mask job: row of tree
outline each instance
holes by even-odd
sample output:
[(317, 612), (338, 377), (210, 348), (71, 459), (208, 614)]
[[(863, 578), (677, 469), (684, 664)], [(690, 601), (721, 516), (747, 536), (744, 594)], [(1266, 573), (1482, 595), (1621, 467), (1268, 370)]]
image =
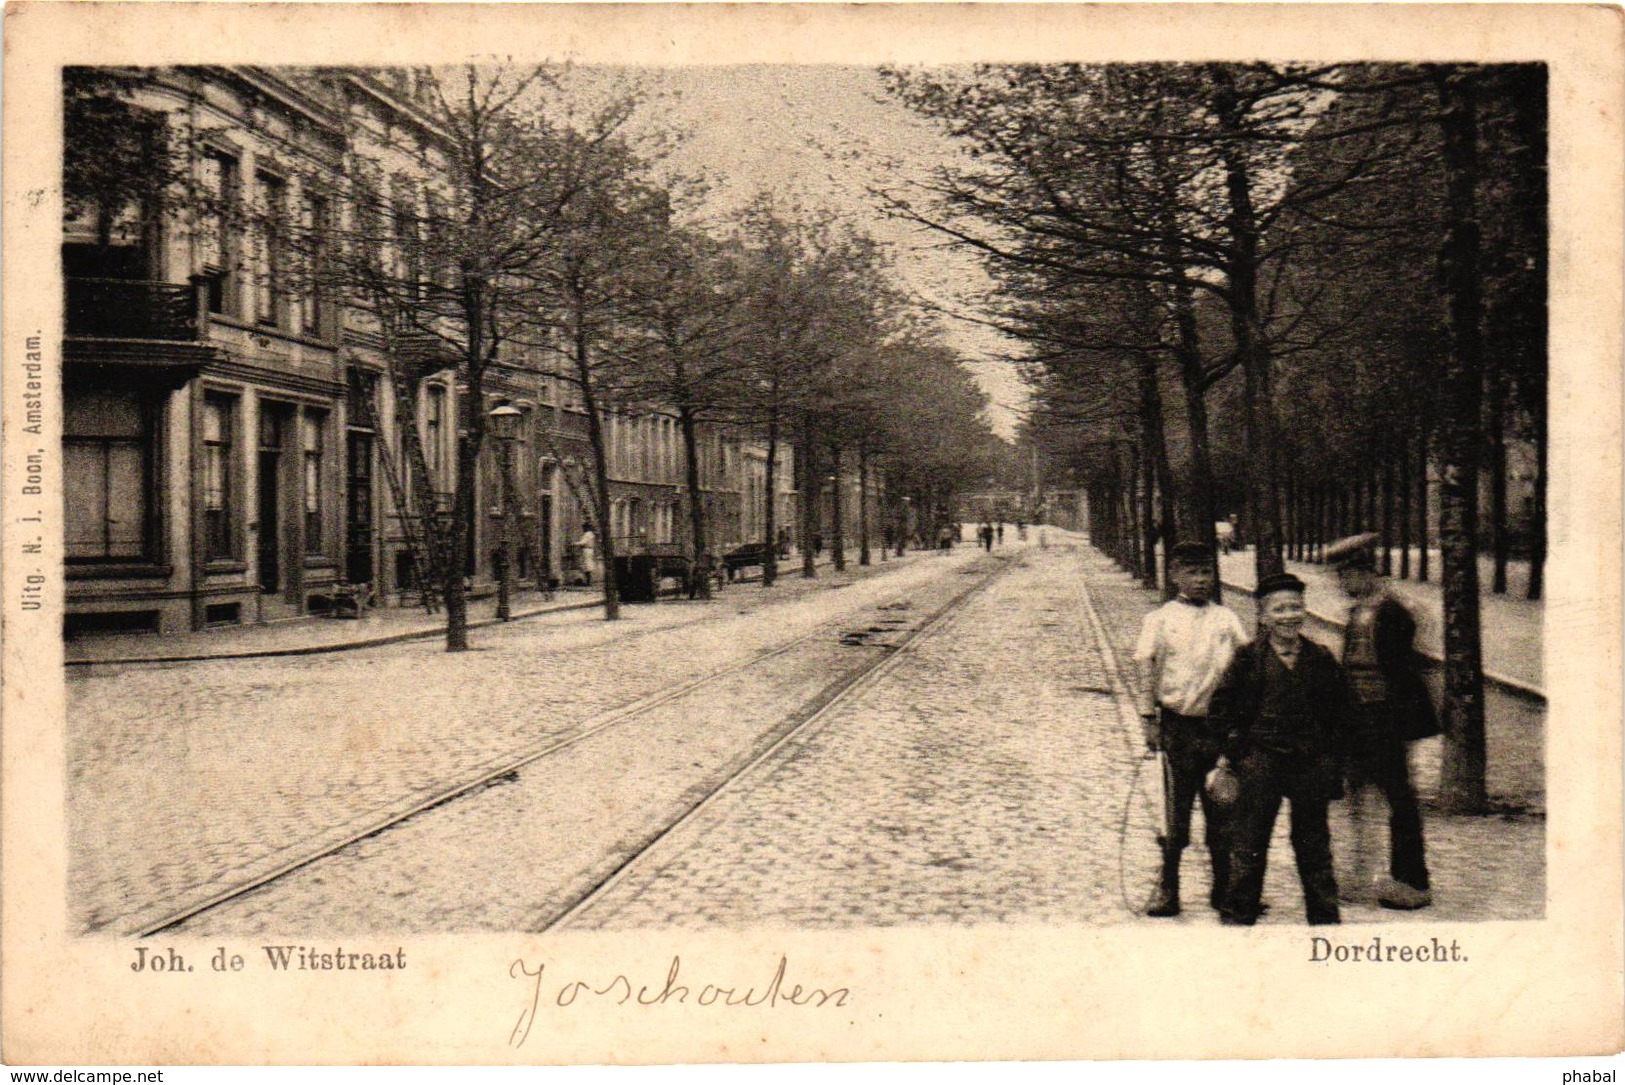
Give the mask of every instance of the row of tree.
[(890, 92), (964, 143), (969, 153), (919, 188), (878, 193), (893, 212), (942, 232), (982, 254), (1003, 289), (991, 318), (1028, 346), (1021, 360), (1038, 401), (1029, 433), (1088, 490), (1096, 537), (1154, 585), (1156, 556), (1181, 534), (1215, 545), (1216, 523), (1237, 507), (1261, 577), (1341, 532), (1380, 529), (1406, 575), (1415, 543), (1427, 576), (1426, 478), (1435, 478), (1445, 607), (1446, 792), (1458, 809), (1484, 808), (1484, 740), (1478, 592), (1479, 470), (1488, 464), (1496, 590), (1505, 590), (1508, 552), (1507, 461), (1511, 438), (1526, 438), (1535, 448), (1529, 595), (1540, 596), (1545, 552), (1546, 74), (1543, 66), (1255, 64), (989, 66), (962, 72), (888, 71)]
[[(607, 528), (611, 501), (604, 419), (609, 411), (665, 410), (675, 414), (687, 456), (688, 549), (696, 559), (710, 552), (696, 441), (701, 424), (736, 428), (767, 446), (764, 585), (775, 582), (779, 449), (793, 445), (801, 476), (800, 537), (813, 537), (824, 473), (859, 476), (860, 561), (869, 561), (869, 494), (878, 471), (894, 504), (907, 494), (927, 509), (962, 479), (978, 476), (998, 445), (982, 415), (985, 400), (959, 361), (932, 330), (907, 319), (880, 248), (857, 232), (764, 195), (727, 221), (706, 220), (703, 181), (668, 169), (670, 134), (636, 119), (645, 103), (635, 88), (572, 92), (558, 69), (471, 67), (417, 72), (414, 108), (427, 125), (380, 123), (361, 110), (342, 110), (345, 129), (319, 188), (322, 211), (260, 207), (201, 181), (195, 165), (210, 135), (170, 117), (157, 124), (131, 104), (146, 76), (70, 70), (67, 85), (70, 211), (99, 207), (109, 219), (131, 200), (131, 177), (141, 177), (139, 199), (190, 218), (196, 229), (238, 233), (276, 247), (272, 289), (336, 302), (382, 340), (411, 490), (430, 494), (430, 475), (417, 424), (417, 389), (425, 376), (451, 368), (461, 389), (454, 486), (449, 516), (420, 501), (416, 532), (446, 606), (448, 650), (467, 648), (466, 566), (475, 514), (476, 464), (486, 437), (487, 388), (496, 372), (542, 371), (575, 387), (585, 411), (592, 454), (586, 495), (597, 526)], [(615, 539), (601, 529), (605, 618), (619, 616)], [(389, 75), (336, 70), (305, 75), (313, 90), (343, 100), (347, 82)], [(848, 524), (829, 524), (839, 566)], [(814, 576), (812, 552), (804, 546), (803, 575)]]

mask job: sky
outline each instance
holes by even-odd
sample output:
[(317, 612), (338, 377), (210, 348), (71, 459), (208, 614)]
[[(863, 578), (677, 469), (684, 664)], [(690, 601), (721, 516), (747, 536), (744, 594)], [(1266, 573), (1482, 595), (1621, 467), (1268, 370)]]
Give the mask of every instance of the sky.
[[(974, 258), (930, 231), (885, 217), (866, 190), (877, 184), (895, 186), (956, 155), (955, 147), (920, 118), (886, 97), (877, 71), (867, 68), (826, 65), (737, 65), (639, 70), (636, 76), (653, 98), (645, 110), (647, 122), (673, 125), (687, 134), (673, 161), (680, 170), (704, 169), (711, 182), (707, 213), (725, 215), (742, 207), (759, 191), (769, 191), (835, 213), (886, 246), (905, 290), (934, 307), (973, 312), (993, 286)], [(1008, 357), (1017, 345), (987, 328), (959, 320), (939, 318), (948, 341), (960, 351), (990, 399), (989, 420), (997, 432), (1010, 437), (1026, 401), (1025, 391)]]

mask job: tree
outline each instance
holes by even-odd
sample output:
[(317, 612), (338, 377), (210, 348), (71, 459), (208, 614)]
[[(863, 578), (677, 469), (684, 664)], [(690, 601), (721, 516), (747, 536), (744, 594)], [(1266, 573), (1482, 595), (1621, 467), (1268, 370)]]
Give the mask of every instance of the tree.
[[(1281, 536), (1274, 405), (1273, 300), (1265, 275), (1283, 256), (1269, 244), (1277, 219), (1302, 211), (1358, 182), (1387, 149), (1363, 130), (1340, 128), (1317, 135), (1314, 121), (1343, 71), (1300, 66), (1211, 64), (1092, 67), (1069, 65), (982, 66), (965, 78), (889, 72), (892, 92), (969, 144), (972, 164), (941, 169), (918, 200), (894, 193), (880, 194), (892, 212), (938, 230), (983, 253), (991, 262), (1089, 280), (1145, 282), (1164, 292), (1169, 318), (1168, 341), (1179, 362), (1189, 408), (1234, 367), (1243, 373), (1248, 486), (1259, 575), (1279, 570)], [(1224, 306), (1229, 350), (1195, 364), (1202, 353), (1192, 301), (1203, 295)], [(1337, 148), (1323, 157), (1334, 165), (1314, 185), (1282, 185), (1282, 170), (1292, 150), (1316, 141)], [(1188, 426), (1198, 471), (1205, 458), (1205, 420), (1196, 409)], [(1199, 517), (1211, 533), (1210, 508)], [(1197, 492), (1214, 489), (1199, 478)]]
[[(797, 447), (797, 470), (801, 477), (799, 523), (803, 576), (816, 576), (811, 542), (815, 533), (820, 459), (843, 387), (842, 362), (872, 340), (877, 300), (886, 293), (878, 251), (869, 239), (794, 208), (783, 209), (765, 193), (747, 208), (739, 240), (749, 259), (753, 287), (747, 307), (749, 330), (746, 352), (744, 415), (763, 433), (768, 450), (769, 494), (773, 494), (777, 448), (787, 432)], [(766, 528), (769, 558), (764, 568), (764, 586), (771, 586), (777, 574), (775, 542), (776, 509), (770, 495)]]
[(592, 187), (579, 194), (565, 211), (565, 227), (554, 236), (549, 252), (526, 270), (526, 281), (534, 287), (539, 305), (532, 315), (533, 322), (548, 333), (546, 340), (565, 358), (564, 378), (576, 386), (585, 408), (593, 459), (592, 498), (604, 566), (602, 582), (606, 621), (619, 619), (619, 592), (615, 569), (617, 549), (610, 516), (612, 504), (604, 420), (607, 410), (637, 404), (639, 346), (646, 340), (641, 287), (670, 226), (669, 195), (646, 177), (647, 163), (624, 144), (600, 145), (594, 154), (601, 167)]
[(1432, 70), (1439, 100), (1446, 186), (1446, 237), (1438, 259), (1448, 301), (1450, 343), (1444, 371), (1444, 396), (1449, 410), (1442, 445), (1440, 534), (1444, 599), (1445, 692), (1444, 710), (1445, 748), (1442, 785), (1446, 805), (1459, 812), (1477, 812), (1485, 809), (1485, 738), (1476, 534), (1483, 384), (1482, 330), (1483, 306), (1479, 265), (1481, 239), (1476, 192), (1478, 181), (1477, 74), (1470, 69), (1443, 67)]
[[(625, 391), (627, 395), (676, 410), (686, 458), (685, 486), (690, 510), (690, 549), (695, 561), (704, 561), (709, 552), (705, 505), (700, 483), (698, 433), (701, 423), (736, 424), (744, 410), (750, 292), (749, 262), (740, 246), (718, 243), (696, 229), (673, 228), (648, 247), (642, 277), (633, 281), (640, 333), (631, 343), (632, 364)], [(700, 597), (710, 599), (709, 578), (699, 578)]]
[[(352, 114), (336, 196), (345, 213), (303, 224), (306, 267), (356, 311), (370, 318), (384, 342), (432, 568), (446, 602), (448, 651), (468, 648), (465, 579), (474, 522), (476, 466), (485, 435), (485, 376), (492, 366), (510, 364), (517, 349), (544, 343), (549, 325), (538, 316), (555, 297), (549, 272), (555, 259), (625, 173), (631, 156), (621, 135), (639, 100), (623, 94), (582, 115), (559, 108), (557, 71), (547, 68), (467, 67), (418, 72), (426, 126), (383, 124), (359, 110)], [(454, 484), (449, 517), (438, 514), (417, 433), (416, 388), (423, 375), (449, 368), (460, 388)], [(338, 70), (327, 77), (340, 84), (360, 77)]]
[(98, 252), (91, 270), (114, 277), (120, 272), (146, 278), (144, 267), (114, 267), (114, 233), (121, 226), (139, 231), (138, 258), (144, 255), (150, 239), (145, 236), (156, 222), (163, 203), (180, 195), (188, 179), (185, 141), (171, 131), (163, 115), (146, 109), (130, 100), (146, 78), (139, 73), (100, 68), (67, 67), (63, 71), (64, 111), (63, 179), (65, 212), (70, 219), (85, 216), (93, 221)]

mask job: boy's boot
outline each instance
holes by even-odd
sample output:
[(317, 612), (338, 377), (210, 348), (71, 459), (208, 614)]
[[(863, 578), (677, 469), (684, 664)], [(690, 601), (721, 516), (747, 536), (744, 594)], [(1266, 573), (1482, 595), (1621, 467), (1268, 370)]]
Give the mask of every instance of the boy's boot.
[(1180, 914), (1179, 887), (1179, 868), (1182, 848), (1164, 847), (1163, 859), (1158, 883), (1145, 909), (1145, 914), (1150, 917), (1171, 917)]
[(1212, 888), (1210, 894), (1210, 906), (1216, 911), (1222, 911), (1229, 880), (1229, 870), (1230, 866), (1228, 849), (1222, 845), (1210, 848), (1211, 863), (1213, 876)]

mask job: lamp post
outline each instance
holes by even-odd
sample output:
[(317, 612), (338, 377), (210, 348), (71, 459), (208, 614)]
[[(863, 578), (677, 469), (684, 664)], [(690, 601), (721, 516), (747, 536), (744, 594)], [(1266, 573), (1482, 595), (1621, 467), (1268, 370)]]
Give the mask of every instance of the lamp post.
[(522, 412), (511, 404), (499, 404), (488, 413), (491, 431), (499, 446), (499, 484), (502, 520), (496, 557), (498, 581), (497, 621), (508, 621), (511, 617), (510, 602), (513, 591), (513, 576), (510, 546), (513, 523), (517, 518), (511, 483), (512, 450)]

